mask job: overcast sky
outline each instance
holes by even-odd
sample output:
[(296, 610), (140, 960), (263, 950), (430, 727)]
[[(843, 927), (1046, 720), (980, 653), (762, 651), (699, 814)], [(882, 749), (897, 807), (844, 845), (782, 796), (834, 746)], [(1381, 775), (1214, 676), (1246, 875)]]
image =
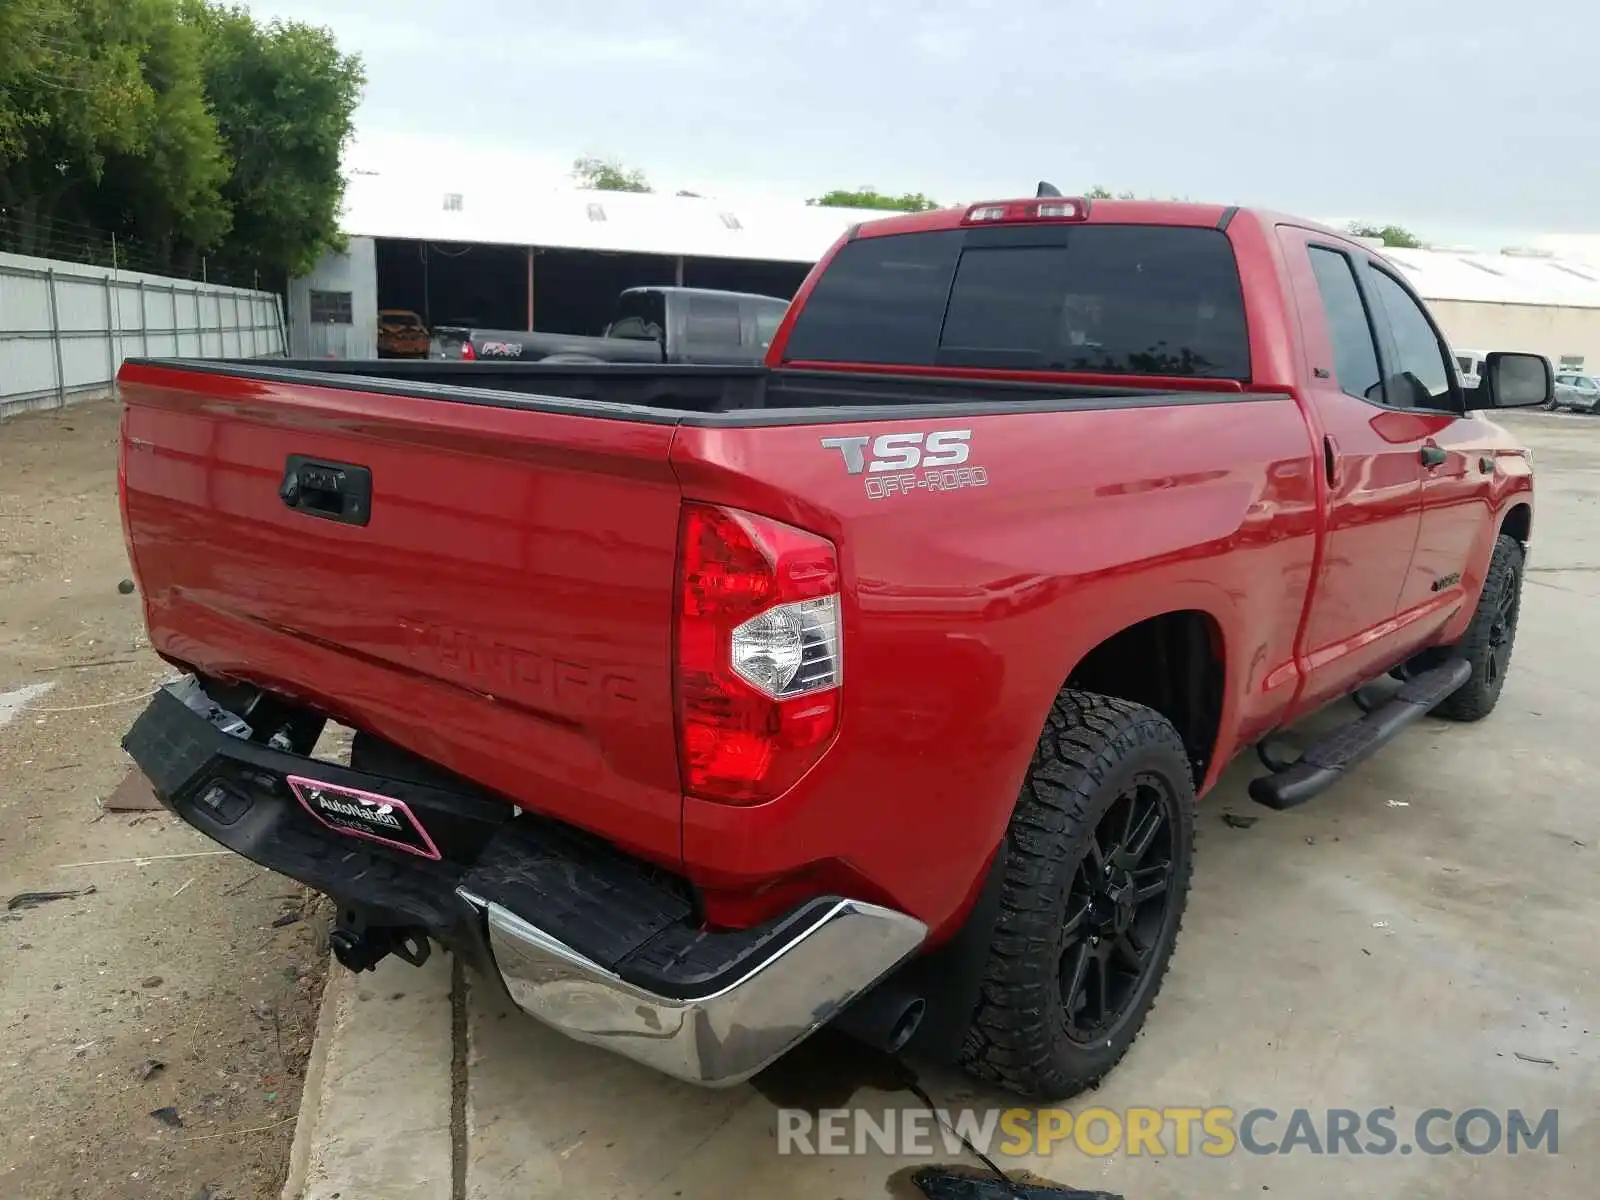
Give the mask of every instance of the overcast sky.
[(361, 53), (370, 78), (350, 165), (381, 170), (431, 160), (496, 162), (515, 155), (558, 177), (576, 154), (610, 155), (643, 169), (659, 190), (806, 195), (864, 184), (956, 202), (1027, 193), (1043, 177), (1070, 193), (1096, 184), (1147, 194), (1276, 207), (1316, 217), (1401, 222), (1436, 240), (1600, 230), (1600, 7), (1582, 0), (722, 0), (534, 0), (258, 0), (255, 11), (330, 25), (344, 48)]

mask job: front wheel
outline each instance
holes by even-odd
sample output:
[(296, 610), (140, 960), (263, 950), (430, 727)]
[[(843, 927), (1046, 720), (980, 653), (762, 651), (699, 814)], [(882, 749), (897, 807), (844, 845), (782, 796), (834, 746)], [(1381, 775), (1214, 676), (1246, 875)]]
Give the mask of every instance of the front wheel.
[(1063, 1099), (1098, 1083), (1124, 1055), (1141, 1029), (1166, 973), (1186, 904), (1192, 865), (1195, 793), (1191, 765), (1179, 734), (1163, 716), (1143, 705), (1066, 689), (1054, 703), (1008, 829), (1004, 886), (978, 1005), (965, 1036), (960, 1062), (975, 1075), (1026, 1096)]
[(1466, 683), (1432, 710), (1435, 716), (1458, 721), (1476, 721), (1488, 715), (1496, 705), (1509, 667), (1519, 617), (1524, 550), (1516, 539), (1504, 534), (1497, 536), (1485, 582), (1474, 615), (1462, 640), (1453, 649), (1453, 653), (1467, 659), (1473, 670)]

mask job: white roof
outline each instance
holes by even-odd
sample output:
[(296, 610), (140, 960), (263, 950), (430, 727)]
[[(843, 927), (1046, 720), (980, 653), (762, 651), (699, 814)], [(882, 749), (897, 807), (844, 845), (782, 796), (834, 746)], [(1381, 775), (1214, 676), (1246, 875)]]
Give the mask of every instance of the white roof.
[(1539, 247), (1552, 252), (1559, 257), (1600, 268), (1600, 234), (1558, 234), (1537, 237), (1533, 243)]
[(1413, 250), (1390, 248), (1379, 251), (1398, 266), (1424, 299), (1592, 308), (1600, 308), (1600, 269), (1569, 258), (1512, 252), (1493, 253), (1437, 249)]
[[(420, 175), (405, 177), (386, 170), (383, 174), (353, 174), (348, 181), (341, 227), (350, 235), (418, 240), (807, 263), (816, 261), (852, 224), (885, 216), (882, 211), (815, 207), (791, 199), (721, 199), (582, 190), (530, 179)], [(1438, 249), (1414, 250), (1387, 249), (1381, 252), (1398, 265), (1425, 299), (1534, 304), (1600, 308), (1600, 267), (1545, 249), (1520, 254)]]
[(806, 263), (815, 262), (852, 224), (886, 215), (880, 211), (814, 207), (790, 200), (722, 200), (668, 195), (596, 191), (524, 183), (444, 182), (398, 178), (386, 172), (379, 176), (355, 174), (348, 181), (341, 227), (350, 235), (376, 237)]

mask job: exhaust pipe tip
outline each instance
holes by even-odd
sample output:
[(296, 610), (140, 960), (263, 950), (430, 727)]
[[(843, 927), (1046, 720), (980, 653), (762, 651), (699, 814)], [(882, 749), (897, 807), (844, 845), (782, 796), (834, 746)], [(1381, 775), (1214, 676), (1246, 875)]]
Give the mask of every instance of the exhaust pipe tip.
[(926, 1011), (926, 1000), (921, 997), (916, 997), (906, 1004), (891, 1029), (883, 1047), (889, 1054), (898, 1053), (910, 1042), (920, 1025)]
[(925, 997), (896, 988), (874, 990), (861, 997), (838, 1017), (836, 1025), (841, 1032), (875, 1049), (891, 1054), (900, 1052), (914, 1037), (926, 1013), (927, 1005)]

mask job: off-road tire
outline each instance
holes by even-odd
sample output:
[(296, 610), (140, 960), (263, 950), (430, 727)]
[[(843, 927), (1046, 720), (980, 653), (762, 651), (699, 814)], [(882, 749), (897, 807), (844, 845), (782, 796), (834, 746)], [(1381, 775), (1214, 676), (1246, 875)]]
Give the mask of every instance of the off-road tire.
[[(1463, 638), (1452, 648), (1451, 655), (1467, 658), (1473, 670), (1467, 682), (1432, 710), (1434, 716), (1457, 721), (1477, 721), (1488, 715), (1496, 706), (1510, 663), (1519, 614), (1524, 556), (1523, 546), (1513, 537), (1503, 534), (1497, 536), (1488, 570), (1473, 618)], [(1503, 619), (1508, 596), (1510, 605), (1508, 625)]]
[[(1126, 1053), (1140, 1030), (1164, 978), (1181, 923), (1192, 871), (1195, 796), (1192, 768), (1182, 740), (1168, 719), (1143, 705), (1089, 693), (1063, 689), (1054, 704), (1036, 748), (1007, 832), (1007, 856), (1001, 901), (978, 1002), (960, 1052), (960, 1065), (980, 1078), (1028, 1097), (1063, 1099), (1097, 1084)], [(1132, 779), (1155, 776), (1169, 784), (1171, 883), (1163, 925), (1124, 1012), (1102, 1037), (1087, 1045), (1067, 1037), (1061, 969), (1069, 894), (1098, 824)]]

